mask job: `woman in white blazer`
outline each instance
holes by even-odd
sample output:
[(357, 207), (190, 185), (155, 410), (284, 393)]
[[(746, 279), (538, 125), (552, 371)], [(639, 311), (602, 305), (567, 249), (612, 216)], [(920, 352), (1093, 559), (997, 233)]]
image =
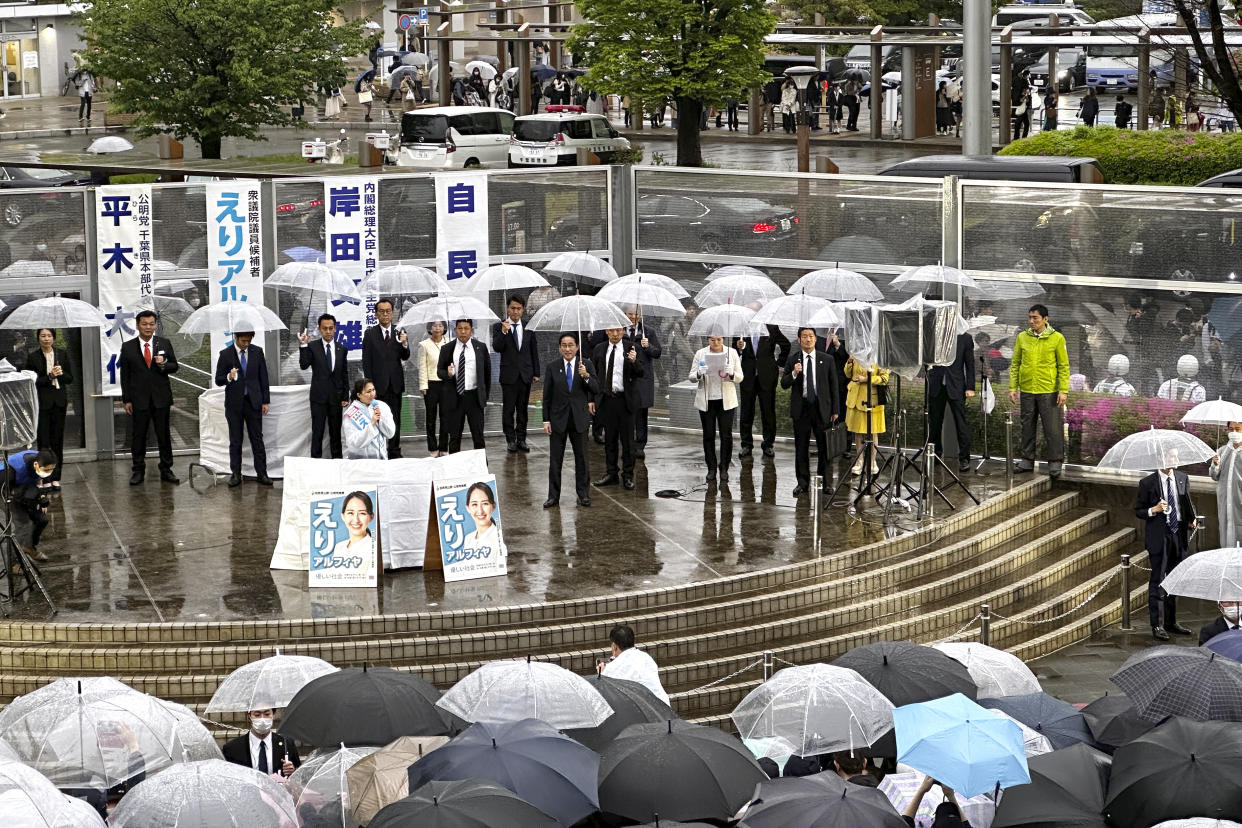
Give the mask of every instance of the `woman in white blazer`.
[[(426, 416), (427, 445), (430, 456), (436, 457), (448, 454), (448, 417), (446, 413), (445, 383), (438, 378), (438, 360), (441, 347), (446, 343), (445, 332), (447, 327), (445, 322), (435, 321), (428, 326), (428, 337), (419, 343), (418, 358), (418, 371), (420, 392), (423, 396)], [(440, 426), (437, 433), (437, 413)]]
[(397, 432), (391, 411), (387, 404), (377, 399), (374, 384), (370, 379), (363, 378), (355, 381), (353, 400), (344, 412), (342, 425), (343, 453), (345, 459), (388, 459), (387, 442)]
[[(734, 348), (724, 348), (724, 337), (708, 336), (708, 346), (699, 350), (695, 355), (688, 379), (697, 383), (695, 404), (700, 413), (703, 432), (704, 457), (708, 469), (706, 481), (716, 481), (718, 469), (721, 477), (726, 477), (732, 453), (734, 412), (738, 405), (738, 387), (744, 378), (739, 353)], [(716, 451), (716, 439), (717, 429), (720, 435), (720, 448), (719, 461)]]

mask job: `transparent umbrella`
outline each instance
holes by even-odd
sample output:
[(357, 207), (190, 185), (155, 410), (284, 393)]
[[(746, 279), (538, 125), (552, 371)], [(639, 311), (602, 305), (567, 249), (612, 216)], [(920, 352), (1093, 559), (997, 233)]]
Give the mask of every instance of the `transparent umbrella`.
[(747, 695), (732, 712), (731, 717), (743, 739), (768, 738), (782, 739), (793, 746), (795, 755), (810, 756), (842, 750), (852, 751), (869, 745), (893, 727), (891, 702), (853, 670), (822, 664), (785, 667)]
[(742, 305), (726, 304), (705, 309), (696, 316), (687, 333), (688, 336), (719, 336), (729, 338), (752, 335), (753, 328), (751, 321), (755, 315), (754, 311)]
[(208, 334), (214, 331), (224, 332), (249, 331), (258, 334), (275, 330), (285, 330), (286, 326), (274, 311), (258, 304), (234, 300), (206, 305), (195, 310), (181, 326), (181, 333), (188, 335), (193, 334)]
[(603, 284), (618, 278), (618, 274), (609, 262), (588, 252), (574, 251), (560, 254), (555, 257), (544, 266), (544, 271), (551, 275), (576, 282), (585, 281)]
[(111, 324), (98, 308), (84, 301), (62, 297), (48, 297), (27, 302), (13, 309), (0, 325), (2, 329), (36, 329), (40, 327), (62, 328), (85, 327), (107, 327)]
[(6, 826), (17, 828), (92, 828), (103, 824), (91, 808), (90, 813), (95, 822), (88, 821), (48, 779), (34, 769), (15, 761), (0, 761), (0, 820)]
[(299, 690), (313, 679), (339, 670), (335, 666), (321, 659), (307, 656), (281, 655), (278, 649), (276, 655), (251, 662), (236, 669), (222, 681), (206, 707), (205, 712), (241, 712), (268, 708), (277, 709), (286, 707)]
[(882, 293), (871, 280), (862, 274), (851, 270), (835, 267), (812, 271), (805, 274), (796, 281), (787, 292), (791, 295), (802, 293), (836, 302), (847, 301), (878, 301), (884, 298)]
[(738, 275), (757, 276), (767, 278), (763, 271), (753, 267), (744, 265), (725, 265), (714, 270), (705, 278), (709, 282), (728, 277)]
[(606, 299), (596, 296), (573, 295), (553, 300), (542, 307), (533, 315), (527, 329), (538, 331), (590, 331), (629, 326), (629, 319), (617, 305)]
[(303, 820), (303, 824), (328, 824), (327, 815), (340, 815), (329, 823), (344, 828), (356, 828), (360, 824), (352, 815), (346, 774), (358, 761), (377, 751), (378, 747), (342, 747), (329, 751), (318, 751), (292, 774), (286, 784), (286, 788), (294, 800), (297, 811)]
[(417, 52), (411, 52), (402, 56), (400, 64), (410, 66), (419, 67), (428, 65), (431, 61), (429, 57), (425, 54)]
[(1219, 398), (1214, 401), (1207, 401), (1194, 406), (1179, 421), (1184, 424), (1199, 424), (1223, 426), (1231, 422), (1242, 422), (1242, 406)]
[(375, 271), (378, 292), (382, 295), (435, 295), (448, 290), (448, 284), (437, 274), (428, 268), (412, 265), (400, 264), (381, 268)]
[(785, 294), (777, 284), (763, 275), (737, 274), (712, 280), (694, 296), (695, 303), (703, 308), (727, 304), (744, 306), (757, 301), (760, 305)]
[(460, 295), (441, 295), (425, 299), (415, 304), (404, 314), (398, 324), (399, 328), (424, 326), (436, 321), (449, 322), (460, 319), (471, 319), (476, 327), (499, 319), (483, 301), (472, 296)]
[(163, 707), (173, 714), (176, 720), (176, 735), (182, 746), (183, 751), (180, 761), (199, 761), (209, 759), (223, 759), (222, 752), (211, 733), (195, 713), (186, 706), (163, 699), (157, 699)]
[(956, 268), (936, 264), (909, 268), (889, 283), (892, 288), (906, 292), (919, 292), (927, 294), (937, 292), (943, 295), (946, 287), (952, 285), (968, 288), (976, 287), (976, 281), (964, 272)]
[(1052, 743), (1047, 737), (1008, 714), (997, 710), (1001, 715), (1015, 723), (1021, 729), (1025, 752), (1027, 757), (1042, 755), (1053, 751)]
[(293, 799), (280, 782), (257, 770), (219, 760), (209, 760), (180, 765), (148, 778), (131, 789), (122, 799), (110, 816), (109, 828), (295, 828), (299, 825)]
[(653, 282), (645, 281), (640, 273), (620, 278), (603, 286), (598, 293), (598, 297), (622, 305), (636, 305), (644, 315), (655, 316), (682, 316), (685, 312), (679, 298), (671, 292)]
[(818, 312), (830, 306), (828, 300), (805, 294), (780, 296), (765, 304), (756, 314), (752, 321), (756, 325), (775, 325), (795, 328), (808, 326), (812, 317)]
[(0, 761), (21, 761), (20, 757), (17, 753), (7, 742), (0, 738)]
[(661, 274), (649, 272), (636, 271), (620, 278), (616, 281), (623, 282), (627, 280), (632, 282), (653, 285), (664, 289), (679, 299), (689, 298), (690, 294), (674, 278)]
[(472, 293), (508, 292), (513, 291), (548, 286), (547, 280), (536, 271), (522, 265), (501, 264), (488, 267), (471, 279), (465, 289)]
[(1098, 467), (1122, 470), (1147, 471), (1191, 465), (1207, 461), (1215, 454), (1214, 450), (1201, 440), (1187, 431), (1153, 428), (1126, 436), (1111, 447), (1100, 461)]
[(475, 60), (468, 62), (465, 66), (466, 74), (472, 74), (474, 70), (478, 69), (483, 80), (490, 80), (496, 76), (497, 72), (496, 68), (486, 62), (479, 60)]
[(461, 679), (440, 698), (436, 705), (471, 722), (504, 723), (530, 718), (539, 719), (560, 730), (598, 726), (614, 712), (591, 682), (557, 665), (527, 660), (490, 661)]
[(265, 286), (288, 291), (308, 291), (324, 295), (332, 298), (360, 302), (362, 297), (350, 276), (342, 270), (317, 262), (299, 262), (295, 261), (278, 266), (265, 281)]
[(1030, 298), (1046, 294), (1042, 285), (1031, 276), (1024, 276), (1006, 280), (992, 279), (975, 279), (974, 286), (964, 288), (963, 293), (966, 298), (983, 299), (1000, 301)]
[(101, 154), (128, 151), (133, 149), (134, 145), (127, 140), (119, 136), (107, 136), (96, 139), (88, 146), (86, 152), (94, 154)]
[(1222, 548), (1203, 551), (1187, 557), (1172, 570), (1161, 583), (1161, 587), (1170, 595), (1198, 598), (1213, 601), (1242, 601), (1242, 545), (1231, 548)]
[(947, 642), (930, 645), (964, 665), (978, 689), (978, 698), (990, 698), (1042, 692), (1041, 687), (1035, 675), (1023, 661), (1010, 653), (982, 644), (971, 642)]
[(432, 737), (403, 736), (375, 752), (361, 759), (347, 770), (346, 774), (353, 819), (365, 825), (384, 807), (409, 795), (409, 767), (429, 752), (448, 743), (450, 738), (444, 736)]

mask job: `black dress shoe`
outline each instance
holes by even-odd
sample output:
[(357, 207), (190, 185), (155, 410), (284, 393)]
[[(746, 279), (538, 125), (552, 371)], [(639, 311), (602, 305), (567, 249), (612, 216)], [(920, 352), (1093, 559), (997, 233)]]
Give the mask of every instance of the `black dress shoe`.
[(1152, 634), (1154, 639), (1160, 641), (1170, 641), (1170, 634), (1164, 629), (1160, 627), (1152, 627)]
[(239, 474), (231, 474), (228, 480), (228, 488), (234, 488), (240, 486), (242, 482), (242, 476)]
[(176, 485), (180, 483), (180, 479), (171, 471), (161, 472), (161, 481)]
[(517, 445), (515, 441), (510, 440), (506, 441), (507, 447), (507, 452), (514, 453), (518, 451)]
[(593, 435), (594, 442), (600, 445), (605, 445), (605, 440), (603, 436), (598, 434)]
[(738, 455), (739, 459), (743, 459), (748, 458), (752, 456), (752, 449), (748, 447), (741, 450)]
[(618, 476), (609, 474), (594, 481), (593, 485), (597, 487), (602, 487), (616, 485), (620, 482)]
[(1184, 636), (1191, 635), (1193, 631), (1175, 622), (1170, 624), (1166, 624), (1164, 628), (1166, 631), (1175, 635)]
[(709, 470), (707, 473), (705, 478), (707, 482), (713, 482), (717, 480), (717, 474), (716, 470)]
[(141, 485), (144, 482), (145, 474), (142, 472), (132, 472), (129, 482), (131, 486)]
[(590, 507), (591, 503), (591, 499), (587, 496), (582, 496), (577, 499), (578, 505), (582, 507)]
[(524, 439), (517, 442), (517, 446), (518, 450), (525, 453), (529, 453), (531, 450), (527, 443), (528, 442)]
[(809, 489), (805, 486), (800, 484), (794, 488), (793, 492), (793, 496), (797, 497), (806, 494)]
[(544, 509), (552, 508), (558, 506), (559, 502), (559, 498), (549, 498), (544, 502), (543, 507)]
[(763, 447), (762, 452), (763, 456), (767, 458), (773, 458), (775, 455), (774, 449), (771, 447)]
[(960, 460), (958, 466), (960, 472), (964, 473), (970, 470), (971, 460)]
[(627, 490), (634, 490), (636, 486), (633, 476), (623, 476), (622, 481), (623, 488)]
[(269, 487), (274, 485), (274, 481), (270, 477), (266, 475), (261, 475), (256, 478), (258, 484)]
[(645, 452), (643, 448), (635, 448), (634, 454), (636, 459), (645, 459)]

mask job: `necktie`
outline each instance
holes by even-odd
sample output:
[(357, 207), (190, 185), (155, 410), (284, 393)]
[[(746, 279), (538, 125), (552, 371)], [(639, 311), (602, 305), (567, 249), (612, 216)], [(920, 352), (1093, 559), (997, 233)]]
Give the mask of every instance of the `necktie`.
[(388, 329), (384, 329), (384, 340), (386, 344), (388, 342), (390, 338)]
[(325, 343), (325, 354), (329, 371), (331, 373), (333, 366), (333, 362), (332, 347), (331, 343)]
[(614, 377), (614, 368), (615, 364), (614, 360), (616, 348), (616, 345), (610, 345), (609, 354), (606, 367), (610, 390), (613, 394), (617, 391), (616, 384)]
[(757, 335), (752, 335), (752, 349), (757, 355), (758, 345), (761, 336), (756, 334)]
[(247, 353), (245, 349), (240, 351), (240, 365), (242, 377), (245, 378), (247, 371)]
[(814, 402), (817, 398), (815, 386), (814, 371), (814, 361), (811, 355), (806, 355), (804, 358), (805, 363), (804, 370), (806, 377), (805, 387), (804, 387), (806, 398), (809, 402)]
[(257, 769), (261, 772), (265, 774), (269, 773), (269, 766), (265, 741), (261, 741), (260, 744)]
[(522, 331), (520, 322), (514, 324), (514, 334), (517, 347), (520, 350), (522, 346)]
[(1171, 531), (1176, 531), (1178, 524), (1177, 498), (1173, 483), (1173, 478), (1171, 474), (1167, 480), (1167, 491), (1166, 500), (1168, 507), (1166, 511), (1166, 516), (1168, 525)]
[(152, 358), (150, 348), (150, 341), (144, 343), (144, 359), (146, 364), (149, 369), (152, 363)]
[(565, 372), (568, 390), (572, 392), (574, 374), (572, 360), (566, 362)]
[(459, 356), (456, 377), (456, 385), (458, 395), (464, 395), (466, 391), (466, 346), (460, 346), (461, 348)]

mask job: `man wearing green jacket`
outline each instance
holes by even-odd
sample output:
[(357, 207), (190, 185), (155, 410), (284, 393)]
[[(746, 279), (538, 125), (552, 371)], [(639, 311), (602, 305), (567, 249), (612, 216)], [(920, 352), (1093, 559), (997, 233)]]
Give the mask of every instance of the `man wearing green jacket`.
[(1062, 411), (1068, 393), (1070, 372), (1065, 337), (1048, 325), (1048, 308), (1041, 303), (1031, 307), (1028, 314), (1030, 328), (1020, 332), (1016, 338), (1010, 369), (1009, 382), (1011, 403), (1020, 403), (1022, 437), (1020, 450), (1021, 456), (1015, 465), (1015, 472), (1031, 472), (1034, 468), (1036, 445), (1036, 418), (1041, 422), (1046, 442), (1050, 477), (1060, 477), (1064, 456), (1063, 416)]

